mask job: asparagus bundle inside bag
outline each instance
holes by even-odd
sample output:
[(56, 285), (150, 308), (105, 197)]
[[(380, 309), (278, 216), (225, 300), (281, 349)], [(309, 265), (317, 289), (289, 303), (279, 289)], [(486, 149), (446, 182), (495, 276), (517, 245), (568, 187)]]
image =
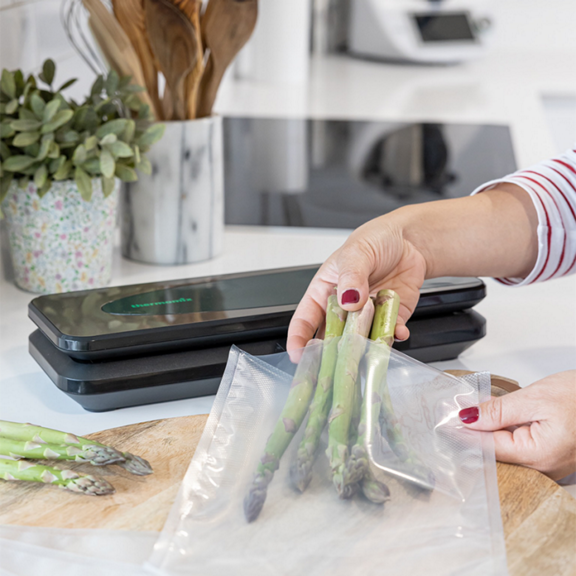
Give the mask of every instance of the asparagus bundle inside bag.
[(291, 469), (291, 477), (295, 486), (302, 492), (306, 489), (312, 478), (312, 470), (321, 436), (327, 420), (332, 403), (334, 370), (337, 362), (339, 337), (343, 334), (347, 313), (339, 306), (337, 296), (332, 294), (328, 299), (326, 313), (326, 327), (322, 350), (322, 357), (316, 390), (309, 411), (309, 416), (302, 440), (298, 449), (296, 460)]
[(354, 404), (357, 391), (356, 386), (359, 364), (365, 350), (367, 337), (370, 331), (374, 314), (374, 304), (370, 298), (362, 310), (348, 314), (343, 334), (338, 347), (338, 358), (334, 376), (333, 399), (332, 407), (329, 417), (329, 441), (327, 451), (334, 485), (340, 498), (349, 498), (354, 494), (356, 487), (351, 483), (344, 483), (344, 471), (349, 452), (350, 431)]
[(272, 480), (281, 458), (302, 423), (308, 409), (317, 382), (321, 351), (318, 340), (311, 340), (305, 348), (295, 373), (285, 405), (270, 437), (267, 442), (263, 455), (260, 460), (249, 491), (244, 500), (244, 513), (248, 522), (254, 521), (260, 513), (265, 502), (268, 486)]

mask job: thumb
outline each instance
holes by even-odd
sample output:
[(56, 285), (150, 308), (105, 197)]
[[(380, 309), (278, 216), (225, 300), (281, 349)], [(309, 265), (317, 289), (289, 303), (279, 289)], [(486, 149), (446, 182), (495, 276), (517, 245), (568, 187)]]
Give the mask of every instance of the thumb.
[(358, 246), (358, 244), (353, 244), (349, 246), (344, 245), (339, 254), (337, 260), (337, 267), (339, 271), (338, 284), (337, 288), (338, 292), (338, 300), (342, 308), (348, 311), (356, 311), (361, 309), (367, 301), (369, 297), (369, 278), (374, 268), (374, 266), (370, 259)]
[(460, 410), (459, 415), (460, 420), (468, 427), (475, 430), (492, 431), (500, 430), (512, 426), (516, 426), (537, 420), (537, 404), (532, 401), (529, 389), (522, 389), (500, 397), (496, 397), (479, 405)]

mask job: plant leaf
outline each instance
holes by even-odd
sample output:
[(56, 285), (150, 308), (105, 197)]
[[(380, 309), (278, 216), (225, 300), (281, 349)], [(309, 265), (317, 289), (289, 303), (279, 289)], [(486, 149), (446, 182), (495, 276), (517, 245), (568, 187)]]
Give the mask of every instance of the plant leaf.
[(65, 124), (73, 117), (74, 113), (72, 110), (59, 110), (55, 115), (53, 119), (49, 122), (43, 125), (42, 130), (43, 134), (50, 132), (52, 132), (56, 130)]
[(72, 78), (74, 79), (71, 79), (62, 84), (57, 90), (57, 92), (60, 92), (69, 87), (75, 83), (76, 83), (78, 79), (76, 78)]
[(9, 124), (12, 128), (18, 131), (24, 132), (29, 131), (36, 131), (42, 126), (42, 122), (35, 119), (33, 120), (23, 119), (18, 120), (14, 120)]
[(138, 146), (136, 146), (138, 145), (134, 146), (134, 153), (135, 161), (136, 165), (140, 164), (141, 160), (140, 150)]
[(50, 189), (52, 184), (52, 181), (48, 178), (47, 178), (42, 186), (37, 191), (38, 194), (41, 199)]
[(25, 155), (16, 155), (11, 157), (4, 161), (3, 166), (6, 171), (17, 172), (23, 169), (27, 168), (33, 164), (36, 160), (35, 158)]
[(102, 146), (104, 146), (112, 144), (116, 142), (117, 140), (117, 135), (113, 133), (109, 133), (101, 139), (100, 144)]
[(11, 137), (15, 134), (15, 130), (13, 129), (9, 123), (4, 123), (0, 124), (0, 136), (2, 139), (6, 139)]
[(53, 60), (47, 59), (43, 64), (42, 72), (39, 75), (40, 79), (46, 83), (46, 84), (51, 85), (53, 82), (55, 74), (55, 64)]
[(48, 174), (47, 165), (43, 164), (37, 168), (34, 174), (34, 182), (37, 188), (41, 188), (45, 184)]
[(13, 99), (7, 104), (6, 105), (5, 110), (6, 114), (14, 114), (18, 107), (19, 103), (17, 99)]
[(34, 113), (26, 108), (20, 107), (18, 111), (19, 119), (22, 120), (28, 120), (37, 121), (37, 119)]
[(138, 170), (144, 174), (149, 175), (152, 173), (152, 166), (148, 158), (144, 156), (141, 156), (141, 160), (139, 164), (138, 165)]
[(87, 151), (90, 151), (95, 148), (98, 142), (97, 137), (93, 135), (85, 139), (84, 145)]
[(159, 140), (163, 136), (165, 129), (165, 124), (156, 123), (147, 128), (147, 129), (139, 138), (137, 144), (142, 148), (146, 148), (150, 146)]
[(16, 98), (16, 85), (15, 81), (14, 76), (11, 72), (6, 69), (3, 69), (2, 72), (0, 83), (1, 90), (8, 96), (12, 99)]
[(13, 180), (13, 173), (5, 173), (0, 180), (0, 204), (2, 203), (8, 193), (11, 184)]
[(40, 137), (40, 132), (23, 132), (16, 135), (12, 142), (12, 145), (18, 147), (23, 147), (28, 146), (38, 141)]
[(21, 189), (26, 189), (26, 188), (28, 184), (29, 180), (28, 176), (24, 176), (18, 179), (18, 187)]
[(50, 161), (49, 168), (49, 172), (52, 174), (56, 173), (62, 166), (67, 158), (64, 156), (59, 156), (59, 157)]
[(99, 95), (102, 91), (104, 87), (104, 79), (102, 75), (99, 75), (94, 82), (91, 88), (91, 96)]
[(132, 168), (120, 163), (116, 163), (115, 175), (121, 180), (125, 182), (130, 182), (135, 181), (138, 179), (136, 171)]
[(84, 171), (81, 167), (77, 166), (74, 175), (74, 179), (78, 187), (81, 197), (86, 201), (90, 201), (92, 194), (92, 184), (90, 176)]
[(96, 132), (96, 136), (101, 139), (105, 137), (108, 134), (114, 134), (117, 136), (121, 134), (126, 128), (128, 120), (121, 118), (111, 120), (100, 126)]
[(73, 155), (72, 160), (75, 165), (80, 165), (84, 163), (87, 159), (87, 152), (85, 147), (82, 143), (76, 147), (76, 148)]
[(30, 99), (30, 104), (34, 113), (39, 120), (43, 120), (44, 111), (46, 106), (44, 101), (37, 93), (33, 93)]
[(61, 103), (59, 99), (53, 99), (46, 105), (44, 110), (42, 119), (46, 123), (51, 121), (54, 117), (59, 109)]
[(18, 98), (23, 92), (25, 84), (23, 74), (21, 70), (17, 70), (14, 72), (14, 76), (16, 91), (16, 97)]
[(103, 177), (101, 178), (102, 188), (103, 194), (105, 198), (109, 196), (114, 190), (115, 186), (115, 179), (113, 178), (107, 178)]
[(71, 160), (66, 160), (54, 174), (53, 178), (58, 181), (67, 179), (69, 175), (72, 168), (72, 164)]
[(105, 88), (107, 95), (111, 98), (114, 96), (118, 88), (119, 82), (119, 77), (117, 73), (113, 70), (111, 70), (106, 79), (105, 84)]
[(0, 140), (0, 156), (1, 156), (4, 161), (12, 155), (8, 146), (4, 141)]
[(89, 158), (83, 165), (82, 163), (82, 168), (90, 174), (94, 176), (98, 176), (101, 174), (100, 163), (100, 158)]
[(79, 141), (80, 137), (79, 133), (77, 131), (73, 130), (67, 130), (63, 135), (61, 139), (62, 142), (69, 143), (74, 143)]
[(129, 144), (130, 144), (134, 137), (136, 125), (134, 120), (128, 119), (126, 127), (122, 134), (121, 133), (120, 139)]
[(52, 144), (53, 140), (49, 138), (46, 137), (49, 135), (44, 135), (46, 136), (43, 136), (38, 154), (35, 158), (40, 161), (44, 160), (47, 156), (50, 150), (51, 142)]
[(51, 142), (48, 154), (48, 158), (58, 158), (60, 154), (60, 149), (61, 147), (55, 142)]
[(115, 171), (115, 161), (111, 153), (107, 149), (103, 149), (100, 155), (100, 170), (104, 177), (109, 178), (113, 178)]
[(134, 156), (135, 154), (131, 147), (127, 144), (121, 141), (117, 141), (108, 147), (115, 158), (128, 158)]

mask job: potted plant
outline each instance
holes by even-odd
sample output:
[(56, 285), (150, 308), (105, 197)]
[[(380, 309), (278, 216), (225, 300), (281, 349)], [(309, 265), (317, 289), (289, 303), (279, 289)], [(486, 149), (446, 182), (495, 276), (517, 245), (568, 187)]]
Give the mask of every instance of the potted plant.
[(114, 70), (105, 77), (97, 77), (87, 98), (81, 104), (66, 98), (62, 92), (76, 81), (71, 79), (54, 90), (55, 63), (47, 59), (37, 79), (31, 74), (26, 79), (22, 71), (2, 71), (0, 87), (0, 206), (6, 220), (16, 283), (23, 289), (38, 293), (68, 291), (105, 285), (110, 281), (113, 242), (120, 182), (137, 181), (138, 172), (149, 174), (152, 166), (144, 153), (163, 135), (164, 125), (154, 123), (150, 108), (139, 99), (140, 87), (131, 84), (130, 76), (120, 78)]

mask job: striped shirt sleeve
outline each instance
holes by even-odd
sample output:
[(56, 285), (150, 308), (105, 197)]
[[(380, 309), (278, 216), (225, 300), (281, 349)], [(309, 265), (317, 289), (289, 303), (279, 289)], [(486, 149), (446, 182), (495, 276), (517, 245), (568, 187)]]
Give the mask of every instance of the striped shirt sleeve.
[(476, 194), (492, 188), (499, 183), (513, 183), (523, 188), (531, 197), (538, 215), (538, 256), (534, 268), (526, 278), (496, 278), (500, 282), (507, 285), (518, 286), (544, 281), (575, 273), (576, 269), (576, 147), (561, 155), (526, 169), (515, 172), (501, 179), (491, 181), (477, 188), (472, 194)]

